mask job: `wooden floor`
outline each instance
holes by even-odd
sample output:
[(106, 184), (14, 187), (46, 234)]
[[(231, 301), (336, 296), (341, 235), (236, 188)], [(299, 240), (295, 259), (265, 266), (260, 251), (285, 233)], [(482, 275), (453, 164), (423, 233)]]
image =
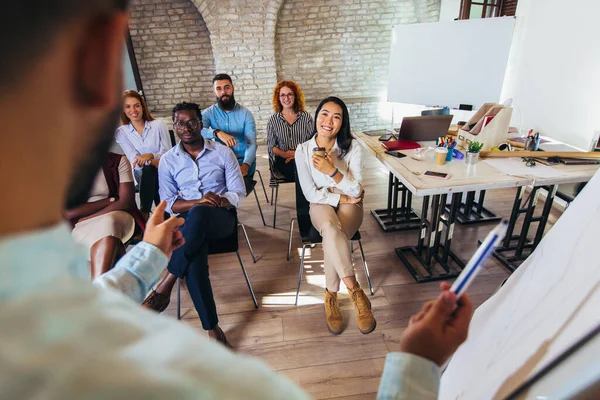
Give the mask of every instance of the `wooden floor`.
[[(274, 369), (294, 380), (316, 399), (375, 399), (386, 353), (397, 350), (400, 337), (410, 316), (418, 311), (423, 303), (438, 295), (438, 283), (416, 284), (392, 250), (397, 247), (416, 243), (416, 232), (384, 233), (368, 211), (373, 208), (386, 207), (388, 173), (378, 161), (364, 152), (365, 208), (364, 221), (360, 230), (375, 293), (371, 300), (378, 327), (371, 334), (363, 335), (358, 331), (351, 302), (344, 287), (340, 295), (343, 314), (348, 326), (340, 336), (334, 336), (327, 330), (323, 310), (324, 282), (322, 249), (318, 246), (308, 252), (298, 307), (293, 306), (299, 266), (299, 235), (296, 228), (293, 237), (292, 260), (286, 261), (287, 243), (290, 219), (295, 215), (294, 184), (281, 185), (279, 195), (276, 230), (272, 228), (273, 207), (267, 204), (259, 182), (257, 192), (268, 226), (263, 226), (254, 196), (247, 198), (240, 207), (239, 218), (246, 227), (258, 261), (254, 264), (240, 231), (240, 253), (261, 308), (255, 310), (235, 254), (210, 256), (210, 273), (221, 325), (236, 350), (262, 359)], [(510, 273), (492, 258), (468, 291), (477, 306), (484, 302)], [(468, 227), (456, 226), (452, 249), (466, 262), (476, 249), (476, 239), (484, 238), (494, 224)], [(486, 206), (502, 216), (509, 217), (516, 189), (487, 191)], [(186, 291), (182, 289), (182, 310), (184, 322), (201, 330), (200, 322)], [(358, 250), (355, 245), (354, 259), (357, 277), (363, 288), (368, 288)], [(265, 154), (258, 154), (258, 169), (262, 172), (270, 199), (268, 163)], [(171, 304), (165, 314), (176, 317), (176, 294), (174, 290)], [(549, 227), (562, 211), (554, 208)], [(420, 198), (413, 203), (420, 210)]]

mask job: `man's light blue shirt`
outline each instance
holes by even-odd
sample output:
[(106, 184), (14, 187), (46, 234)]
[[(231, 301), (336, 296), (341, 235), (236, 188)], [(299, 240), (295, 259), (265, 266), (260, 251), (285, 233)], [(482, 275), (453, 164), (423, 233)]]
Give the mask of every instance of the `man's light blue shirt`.
[[(162, 251), (149, 243), (141, 242), (125, 254), (113, 269), (90, 283), (90, 271), (84, 248), (75, 244), (66, 223), (51, 228), (0, 238), (0, 383), (0, 397), (13, 398), (41, 397), (50, 399), (77, 398), (171, 398), (184, 399), (209, 398), (261, 400), (292, 399), (307, 400), (308, 396), (282, 375), (271, 371), (259, 361), (233, 353), (170, 317), (159, 316), (139, 306), (147, 293), (159, 279), (168, 261)], [(436, 400), (440, 371), (432, 362), (410, 354), (390, 353), (387, 358), (377, 398), (381, 400), (419, 399)], [(97, 371), (103, 371), (99, 381)]]
[(232, 111), (228, 112), (223, 111), (216, 103), (202, 112), (202, 117), (203, 127), (202, 134), (206, 139), (213, 140), (223, 143), (213, 132), (216, 128), (234, 137), (237, 142), (236, 146), (232, 147), (239, 164), (245, 163), (250, 166), (249, 175), (254, 174), (257, 148), (256, 135), (256, 128), (254, 119), (250, 111), (238, 103), (236, 103)]
[(226, 347), (210, 341), (206, 336), (170, 317), (161, 316), (140, 306), (147, 293), (158, 280), (168, 261), (162, 251), (149, 243), (141, 242), (122, 257), (113, 269), (91, 283), (89, 266), (84, 249), (73, 242), (69, 228), (65, 223), (53, 227), (0, 238), (0, 398), (9, 399), (41, 398), (46, 399), (196, 399), (205, 398), (263, 400), (291, 399), (309, 400), (296, 384), (272, 371), (262, 362), (230, 352)]
[(159, 192), (161, 200), (167, 200), (167, 211), (173, 214), (172, 207), (177, 199), (190, 200), (200, 200), (208, 191), (226, 197), (233, 206), (238, 207), (239, 202), (245, 198), (245, 186), (238, 163), (234, 154), (230, 148), (210, 140), (205, 140), (203, 149), (195, 160), (184, 150), (181, 142), (162, 156), (158, 169), (159, 177)]

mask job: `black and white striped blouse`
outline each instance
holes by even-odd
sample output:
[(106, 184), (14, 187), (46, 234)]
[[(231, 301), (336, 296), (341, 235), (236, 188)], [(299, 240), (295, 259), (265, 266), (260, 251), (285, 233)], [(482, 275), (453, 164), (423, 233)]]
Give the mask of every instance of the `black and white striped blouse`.
[(272, 160), (274, 160), (274, 155), (272, 152), (273, 147), (276, 147), (283, 151), (296, 150), (298, 144), (308, 141), (312, 135), (314, 126), (312, 117), (306, 112), (300, 112), (295, 120), (291, 125), (287, 122), (281, 113), (276, 113), (271, 116), (267, 125), (267, 140), (269, 155)]

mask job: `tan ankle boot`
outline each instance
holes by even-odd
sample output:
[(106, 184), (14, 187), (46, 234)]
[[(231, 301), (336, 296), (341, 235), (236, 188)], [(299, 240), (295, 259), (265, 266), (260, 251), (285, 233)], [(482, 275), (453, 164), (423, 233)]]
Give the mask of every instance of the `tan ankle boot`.
[(344, 328), (343, 317), (340, 310), (337, 299), (337, 293), (331, 293), (327, 290), (326, 290), (324, 303), (326, 316), (327, 325), (330, 332), (336, 335), (341, 333)]
[(376, 321), (371, 310), (371, 304), (367, 296), (361, 288), (358, 282), (354, 287), (348, 289), (356, 309), (356, 316), (359, 329), (362, 334), (367, 334), (373, 331), (376, 326)]

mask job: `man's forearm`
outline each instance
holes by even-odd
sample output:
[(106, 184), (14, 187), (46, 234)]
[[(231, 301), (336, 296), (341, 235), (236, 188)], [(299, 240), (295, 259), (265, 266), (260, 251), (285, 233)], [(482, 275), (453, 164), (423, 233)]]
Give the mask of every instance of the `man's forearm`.
[(171, 208), (174, 214), (175, 213), (181, 213), (189, 211), (192, 207), (198, 204), (198, 200), (189, 200), (177, 199), (173, 204)]

